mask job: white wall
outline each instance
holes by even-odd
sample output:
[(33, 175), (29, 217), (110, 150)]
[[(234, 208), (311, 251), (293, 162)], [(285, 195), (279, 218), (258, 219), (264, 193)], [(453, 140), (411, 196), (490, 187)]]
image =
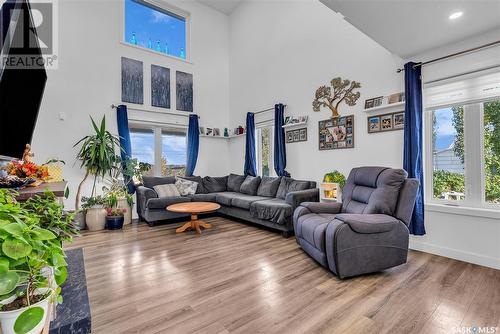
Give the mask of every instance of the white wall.
[[(68, 180), (72, 196), (65, 204), (72, 209), (77, 186), (84, 173), (77, 165), (73, 166), (76, 151), (72, 146), (80, 138), (92, 132), (89, 115), (98, 121), (105, 114), (111, 133), (116, 133), (116, 111), (110, 108), (110, 104), (119, 104), (121, 99), (121, 56), (143, 61), (144, 77), (144, 105), (137, 107), (154, 110), (150, 107), (150, 65), (155, 64), (170, 68), (172, 88), (171, 95), (172, 105), (175, 112), (175, 71), (179, 70), (194, 74), (194, 111), (201, 116), (200, 125), (205, 126), (217, 126), (222, 128), (228, 126), (229, 94), (228, 37), (228, 17), (210, 8), (193, 1), (168, 1), (191, 14), (191, 63), (185, 62), (121, 44), (123, 1), (78, 1), (64, 0), (59, 2), (59, 70), (48, 70), (48, 80), (33, 140), (33, 146), (37, 162), (43, 162), (51, 156), (67, 161), (63, 176)], [(226, 174), (228, 170), (228, 144), (223, 140), (202, 138), (196, 173), (202, 175)], [(137, 116), (150, 120), (187, 123), (187, 118), (140, 112), (135, 110), (129, 110), (129, 116)], [(83, 193), (89, 195), (91, 186), (89, 181)], [(67, 115), (64, 121), (59, 120), (60, 111)]]

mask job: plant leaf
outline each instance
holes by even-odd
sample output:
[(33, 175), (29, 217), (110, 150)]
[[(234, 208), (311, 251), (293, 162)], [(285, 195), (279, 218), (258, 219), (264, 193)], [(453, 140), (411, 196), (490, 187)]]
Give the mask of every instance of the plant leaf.
[(9, 234), (20, 237), (21, 236), (23, 235), (23, 230), (22, 226), (18, 223), (11, 223), (3, 227), (3, 230), (7, 231)]
[(42, 307), (37, 306), (29, 308), (20, 314), (16, 320), (14, 326), (14, 330), (16, 334), (25, 334), (29, 332), (37, 326), (42, 320), (45, 312)]
[(26, 256), (30, 254), (32, 247), (27, 243), (23, 241), (16, 239), (7, 239), (3, 242), (2, 246), (2, 250), (4, 254), (13, 259), (18, 259)]
[(16, 287), (19, 282), (20, 278), (18, 274), (16, 272), (12, 271), (8, 271), (8, 272), (0, 274), (0, 295), (5, 295), (13, 291)]
[(58, 253), (54, 253), (52, 256), (52, 261), (54, 266), (56, 267), (60, 267), (67, 266), (67, 264), (63, 256), (64, 255), (62, 255)]
[(8, 272), (10, 263), (8, 259), (4, 257), (0, 257), (0, 274), (2, 274)]
[(60, 267), (57, 274), (56, 272), (54, 276), (57, 284), (58, 285), (60, 286), (66, 281), (68, 273), (66, 267)]
[(35, 234), (34, 238), (32, 239), (39, 240), (51, 240), (56, 238), (56, 235), (50, 231), (46, 229), (38, 228), (36, 228), (32, 230)]

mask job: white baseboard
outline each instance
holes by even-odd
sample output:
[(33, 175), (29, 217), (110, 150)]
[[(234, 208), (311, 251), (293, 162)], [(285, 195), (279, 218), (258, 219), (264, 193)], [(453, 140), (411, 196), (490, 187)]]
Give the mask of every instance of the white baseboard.
[(450, 258), (480, 265), (496, 269), (500, 269), (500, 258), (496, 258), (475, 253), (439, 246), (410, 238), (409, 247), (411, 249), (433, 254)]

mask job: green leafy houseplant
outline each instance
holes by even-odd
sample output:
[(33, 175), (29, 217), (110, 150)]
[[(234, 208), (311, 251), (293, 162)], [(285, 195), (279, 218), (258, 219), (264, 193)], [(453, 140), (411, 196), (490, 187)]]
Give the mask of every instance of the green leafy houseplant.
[(336, 170), (333, 170), (335, 171), (325, 174), (323, 182), (333, 183), (337, 183), (342, 190), (345, 185), (346, 181), (346, 180), (345, 176), (343, 174)]
[[(46, 308), (39, 306), (49, 298), (62, 302), (59, 286), (65, 281), (67, 276), (67, 265), (62, 247), (62, 240), (69, 237), (60, 232), (61, 221), (56, 224), (60, 226), (48, 224), (52, 217), (63, 217), (61, 207), (56, 207), (48, 200), (44, 202), (52, 208), (46, 212), (39, 207), (41, 199), (35, 199), (28, 205), (22, 205), (14, 200), (14, 194), (8, 190), (0, 189), (0, 308), (0, 317), (3, 333), (25, 333), (41, 327), (46, 315)], [(18, 310), (20, 312), (15, 318), (15, 323), (9, 323), (5, 312)], [(47, 268), (52, 268), (55, 282), (50, 281), (51, 276), (47, 272)]]
[(95, 134), (86, 136), (77, 142), (74, 147), (81, 145), (76, 158), (81, 161), (81, 167), (86, 169), (85, 175), (78, 187), (75, 202), (75, 207), (78, 211), (80, 201), (81, 187), (91, 173), (94, 177), (93, 186), (91, 196), (95, 196), (95, 190), (96, 182), (98, 177), (104, 177), (111, 172), (116, 165), (117, 161), (115, 150), (120, 147), (118, 138), (106, 130), (106, 126), (105, 117), (103, 117), (99, 127), (94, 121), (91, 116), (91, 121)]

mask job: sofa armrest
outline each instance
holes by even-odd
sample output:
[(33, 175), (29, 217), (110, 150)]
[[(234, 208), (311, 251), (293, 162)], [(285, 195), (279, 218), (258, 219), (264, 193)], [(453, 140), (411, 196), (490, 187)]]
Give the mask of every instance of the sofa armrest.
[(365, 234), (369, 234), (382, 233), (390, 231), (402, 223), (400, 220), (391, 216), (383, 214), (338, 214), (335, 218), (343, 222), (348, 225), (354, 231), (358, 233)]
[(341, 212), (342, 208), (342, 203), (340, 202), (325, 203), (313, 202), (304, 202), (299, 205), (302, 207), (304, 207), (312, 213), (323, 214), (338, 214)]
[(299, 206), (302, 202), (318, 202), (319, 200), (319, 189), (315, 188), (316, 189), (309, 189), (297, 191), (295, 191), (287, 193), (287, 194), (285, 198), (285, 202), (291, 205), (294, 209)]
[(144, 211), (147, 207), (147, 201), (152, 198), (158, 198), (158, 196), (156, 192), (152, 189), (144, 186), (138, 186), (136, 190), (137, 194), (137, 198), (138, 204), (140, 207), (141, 211)]

